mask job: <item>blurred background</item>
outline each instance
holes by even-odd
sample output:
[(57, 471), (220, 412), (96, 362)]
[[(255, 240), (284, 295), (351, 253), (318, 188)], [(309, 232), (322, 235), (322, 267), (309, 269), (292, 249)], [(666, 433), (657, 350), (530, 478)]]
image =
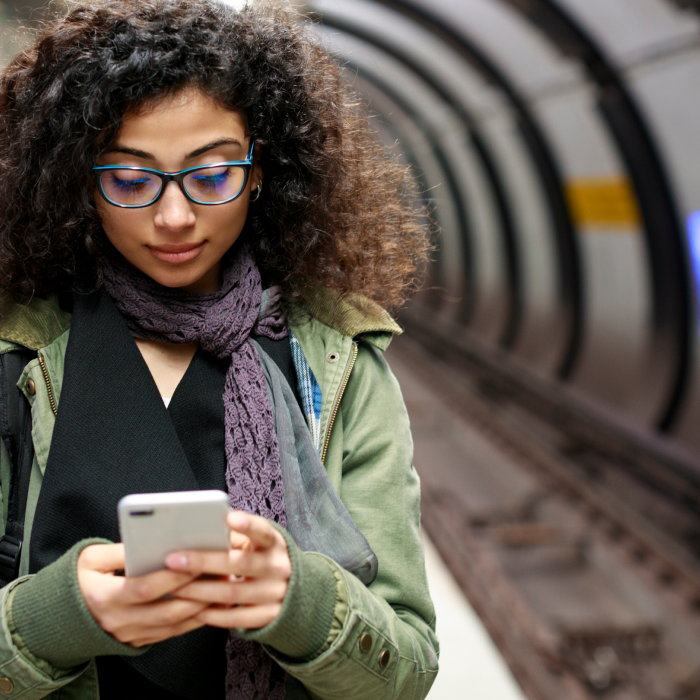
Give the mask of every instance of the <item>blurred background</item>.
[[(700, 2), (696, 0), (313, 0), (295, 3), (363, 96), (387, 144), (411, 166), (438, 230), (426, 287), (400, 315), (406, 333), (393, 343), (387, 356), (403, 388), (413, 427), (417, 469), (423, 480), (426, 547), (442, 645), (442, 672), (429, 698), (564, 700), (700, 700), (700, 130)], [(1, 60), (6, 62), (26, 40), (25, 27), (41, 16), (42, 1), (3, 0)]]

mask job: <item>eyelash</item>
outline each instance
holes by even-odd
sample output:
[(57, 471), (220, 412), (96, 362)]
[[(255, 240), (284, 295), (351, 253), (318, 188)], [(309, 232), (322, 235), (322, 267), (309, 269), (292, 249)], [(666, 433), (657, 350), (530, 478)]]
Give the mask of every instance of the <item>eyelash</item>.
[(148, 178), (137, 180), (123, 180), (119, 178), (115, 175), (112, 175), (113, 183), (114, 181), (115, 186), (125, 191), (129, 191), (136, 192), (139, 185), (143, 185), (148, 182)]

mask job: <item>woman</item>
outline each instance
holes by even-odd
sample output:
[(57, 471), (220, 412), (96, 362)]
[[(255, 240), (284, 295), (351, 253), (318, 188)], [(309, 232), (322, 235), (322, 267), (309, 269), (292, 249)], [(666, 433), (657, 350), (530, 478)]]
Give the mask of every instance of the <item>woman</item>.
[[(262, 4), (238, 12), (213, 0), (117, 0), (76, 6), (7, 67), (0, 86), (0, 246), (2, 305), (0, 353), (33, 352), (16, 383), (31, 407), (33, 457), (18, 577), (0, 591), (0, 692), (27, 697), (118, 698), (423, 698), (437, 672), (437, 644), (419, 534), (418, 480), (411, 466), (411, 438), (400, 392), (380, 353), (399, 329), (383, 309), (401, 303), (426, 248), (412, 205), (404, 169), (384, 157), (330, 59), (285, 10)], [(166, 569), (140, 578), (125, 578), (115, 510), (118, 499), (129, 493), (221, 488), (230, 494), (230, 551), (170, 554)], [(3, 443), (0, 466), (6, 533), (17, 518), (11, 490), (13, 453)]]

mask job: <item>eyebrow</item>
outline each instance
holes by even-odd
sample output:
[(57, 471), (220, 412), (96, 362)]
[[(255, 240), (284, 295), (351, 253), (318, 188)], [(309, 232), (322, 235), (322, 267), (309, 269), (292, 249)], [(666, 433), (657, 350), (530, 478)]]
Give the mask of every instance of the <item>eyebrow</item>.
[[(240, 141), (232, 138), (224, 138), (210, 143), (195, 150), (185, 156), (185, 160), (189, 160), (197, 157), (211, 150), (224, 145), (236, 145), (241, 147)], [(148, 160), (156, 160), (155, 156), (147, 152), (118, 145), (108, 148), (104, 153), (121, 153), (143, 159)]]

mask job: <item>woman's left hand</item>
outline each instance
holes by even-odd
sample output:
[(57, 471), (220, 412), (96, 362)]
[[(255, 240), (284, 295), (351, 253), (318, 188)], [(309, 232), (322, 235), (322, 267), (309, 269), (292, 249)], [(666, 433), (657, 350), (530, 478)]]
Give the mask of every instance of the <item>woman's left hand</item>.
[(228, 516), (227, 522), (231, 532), (231, 546), (228, 552), (204, 551), (191, 551), (171, 553), (165, 561), (171, 571), (218, 577), (197, 579), (177, 590), (172, 595), (183, 599), (208, 603), (207, 607), (195, 617), (207, 625), (229, 629), (233, 628), (258, 629), (270, 624), (279, 614), (287, 591), (292, 569), (286, 542), (282, 536), (265, 518), (234, 510)]

